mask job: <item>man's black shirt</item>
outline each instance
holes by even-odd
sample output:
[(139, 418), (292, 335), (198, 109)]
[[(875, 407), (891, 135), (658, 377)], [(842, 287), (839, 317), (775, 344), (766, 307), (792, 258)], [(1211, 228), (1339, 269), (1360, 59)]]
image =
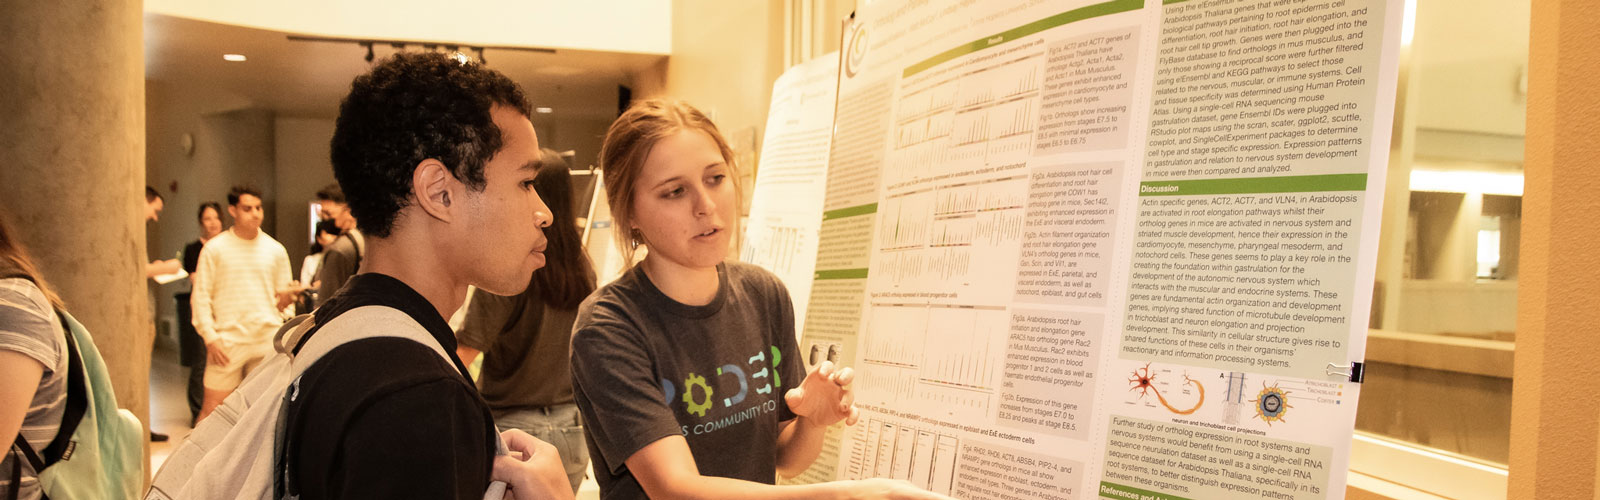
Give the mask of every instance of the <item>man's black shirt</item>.
[(466, 369), (454, 355), (456, 344), (452, 330), (427, 300), (401, 281), (381, 274), (358, 274), (313, 314), (319, 325), (348, 310), (377, 304), (401, 310), (424, 327), (450, 355), (450, 363), (424, 345), (402, 338), (375, 338), (356, 341), (334, 349), (303, 373), (297, 396), (287, 404), (283, 453), (289, 469), (288, 493), (309, 500), (332, 498), (481, 498), (488, 485), (497, 438), (489, 408), (466, 375)]

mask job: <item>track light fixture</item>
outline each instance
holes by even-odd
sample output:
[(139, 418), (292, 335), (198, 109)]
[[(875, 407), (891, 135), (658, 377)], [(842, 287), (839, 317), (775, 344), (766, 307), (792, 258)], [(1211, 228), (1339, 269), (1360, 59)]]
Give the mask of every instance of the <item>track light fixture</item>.
[(396, 52), (405, 50), (412, 46), (420, 45), (424, 50), (435, 52), (443, 47), (450, 56), (465, 60), (471, 60), (470, 56), (462, 52), (463, 48), (475, 53), (478, 64), (488, 64), (484, 54), (487, 48), (554, 54), (556, 50), (547, 48), (500, 46), (475, 46), (449, 42), (406, 40), (361, 39), (294, 35), (288, 35), (287, 38), (292, 41), (330, 42), (343, 43), (354, 43), (366, 49), (364, 60), (370, 64), (376, 59), (375, 46), (379, 44), (387, 44)]

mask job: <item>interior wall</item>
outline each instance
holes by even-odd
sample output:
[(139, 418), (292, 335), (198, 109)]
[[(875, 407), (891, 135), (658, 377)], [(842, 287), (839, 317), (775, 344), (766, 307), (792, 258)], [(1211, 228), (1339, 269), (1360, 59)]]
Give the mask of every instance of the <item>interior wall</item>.
[(683, 100), (707, 113), (725, 135), (730, 137), (745, 130), (753, 130), (757, 142), (762, 135), (774, 81), (782, 74), (784, 54), (784, 11), (782, 2), (753, 2), (738, 0), (673, 0), (672, 52), (667, 60), (634, 76), (633, 87), (635, 98), (670, 98)]
[(1527, 96), (1521, 89), (1526, 74), (1529, 39), (1530, 2), (1526, 0), (1419, 0), (1417, 4), (1415, 62), (1429, 75), (1421, 81), (1419, 128), (1520, 136), (1526, 132)]
[(274, 235), (286, 248), (296, 280), (300, 274), (302, 261), (309, 251), (310, 241), (309, 203), (315, 200), (315, 193), (327, 185), (336, 182), (332, 172), (329, 150), (334, 128), (334, 121), (330, 119), (277, 117), (274, 123), (274, 172), (277, 190), (277, 209), (269, 219), (275, 219), (278, 230)]
[[(274, 198), (275, 192), (273, 118), (272, 112), (251, 109), (248, 100), (225, 91), (177, 82), (147, 80), (145, 87), (146, 139), (146, 182), (164, 195), (165, 207), (160, 221), (148, 225), (147, 251), (152, 259), (177, 257), (185, 244), (198, 238), (199, 228), (196, 212), (201, 202), (214, 201), (224, 205), (224, 226), (232, 225), (226, 213), (226, 193), (233, 184), (251, 182), (261, 189), (268, 216), (263, 225), (264, 230), (275, 235)], [(187, 280), (158, 287), (157, 293), (157, 332), (164, 331), (175, 316), (172, 295), (187, 288)], [(192, 137), (192, 151), (185, 152), (183, 138), (186, 134)]]
[(598, 163), (598, 153), (604, 134), (615, 118), (615, 114), (606, 118), (588, 118), (578, 117), (568, 118), (546, 115), (537, 115), (532, 119), (541, 147), (561, 151), (574, 151), (574, 156), (570, 162), (571, 168), (584, 169)]

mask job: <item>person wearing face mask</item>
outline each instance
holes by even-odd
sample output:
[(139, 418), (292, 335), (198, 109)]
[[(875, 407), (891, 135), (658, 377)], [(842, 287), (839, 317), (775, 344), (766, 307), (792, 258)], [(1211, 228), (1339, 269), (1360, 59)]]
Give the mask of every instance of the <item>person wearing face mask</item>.
[[(187, 288), (175, 295), (179, 332), (180, 364), (188, 368), (190, 373), (187, 384), (187, 401), (191, 414), (191, 428), (199, 416), (204, 394), (203, 378), (206, 365), (206, 351), (204, 340), (199, 336), (192, 323), (191, 290)], [(181, 254), (181, 264), (193, 283), (198, 266), (200, 254), (205, 244), (222, 231), (221, 206), (218, 202), (205, 202), (200, 205), (197, 216), (201, 232), (199, 237), (185, 246)]]
[(805, 471), (819, 455), (825, 429), (835, 423), (853, 424), (858, 417), (851, 392), (852, 370), (825, 362), (806, 372), (797, 347), (791, 298), (773, 273), (752, 265), (725, 261), (736, 239), (740, 202), (737, 169), (726, 141), (705, 114), (683, 103), (653, 100), (635, 104), (610, 127), (599, 155), (615, 227), (626, 231), (617, 240), (626, 263), (640, 245), (648, 248), (645, 258), (581, 304), (571, 343), (571, 364), (575, 397), (584, 421), (586, 438), (603, 498), (945, 498), (900, 481), (874, 479), (803, 485), (774, 486), (776, 476), (794, 477)]

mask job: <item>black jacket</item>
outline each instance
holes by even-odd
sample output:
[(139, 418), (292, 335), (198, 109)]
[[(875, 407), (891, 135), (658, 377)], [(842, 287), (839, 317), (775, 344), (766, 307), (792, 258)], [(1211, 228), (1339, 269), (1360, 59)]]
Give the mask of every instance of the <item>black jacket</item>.
[(497, 437), (489, 409), (466, 374), (466, 369), (455, 356), (456, 340), (445, 321), (427, 300), (402, 282), (384, 275), (370, 273), (357, 275), (313, 314), (320, 325), (343, 312), (369, 304), (398, 308), (422, 325), (450, 354), (449, 363), (426, 346), (400, 338), (373, 338), (353, 342), (332, 350), (303, 374), (298, 394), (287, 403), (283, 453), (288, 469), (287, 493), (308, 500), (340, 498), (435, 498), (480, 499), (488, 486)]

